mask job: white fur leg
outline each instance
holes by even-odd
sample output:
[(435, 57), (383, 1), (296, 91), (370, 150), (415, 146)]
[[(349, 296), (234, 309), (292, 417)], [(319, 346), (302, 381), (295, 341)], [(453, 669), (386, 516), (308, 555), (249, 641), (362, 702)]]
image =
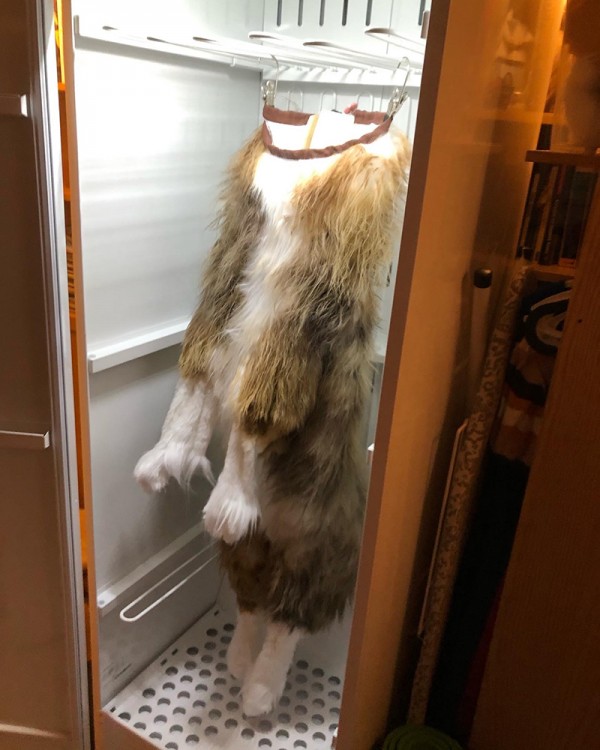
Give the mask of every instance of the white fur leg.
[(141, 457), (134, 470), (135, 479), (147, 492), (159, 492), (165, 487), (170, 477), (174, 477), (182, 486), (188, 485), (192, 477), (198, 470), (202, 471), (209, 480), (213, 481), (210, 464), (205, 454), (212, 433), (215, 411), (214, 395), (205, 384), (181, 379), (178, 384), (162, 430), (161, 437), (156, 446)]
[(268, 713), (273, 710), (284, 690), (286, 677), (291, 664), (296, 646), (302, 634), (298, 629), (291, 630), (288, 626), (278, 623), (270, 623), (267, 627), (267, 633), (264, 645), (254, 665), (244, 681), (242, 692), (244, 714), (249, 717), (259, 716)]
[(241, 434), (234, 425), (231, 432), (225, 463), (216, 485), (204, 509), (204, 521), (207, 532), (216, 538), (221, 539), (230, 544), (234, 544), (255, 528), (260, 516), (260, 508), (256, 495), (254, 472), (255, 452), (254, 442)]
[(260, 628), (260, 618), (257, 614), (246, 612), (239, 612), (236, 628), (227, 652), (227, 663), (229, 671), (234, 678), (242, 680), (253, 665), (255, 659), (258, 639)]

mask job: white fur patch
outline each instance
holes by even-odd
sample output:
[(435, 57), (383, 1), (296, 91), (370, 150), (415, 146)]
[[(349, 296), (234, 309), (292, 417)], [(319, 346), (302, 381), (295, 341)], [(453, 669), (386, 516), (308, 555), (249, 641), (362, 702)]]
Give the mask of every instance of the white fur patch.
[[(268, 328), (285, 310), (288, 300), (275, 293), (273, 284), (276, 274), (287, 265), (293, 263), (298, 254), (306, 250), (301, 233), (290, 229), (293, 216), (292, 199), (296, 188), (316, 175), (325, 174), (342, 155), (336, 154), (328, 157), (302, 160), (284, 159), (265, 152), (258, 160), (253, 183), (260, 195), (266, 216), (262, 235), (248, 262), (240, 288), (244, 299), (228, 324), (226, 343), (213, 352), (210, 364), (211, 380), (223, 409), (232, 415), (237, 397), (237, 386), (243, 374), (243, 369), (253, 348)], [(393, 124), (389, 132), (364, 147), (368, 151), (384, 158), (395, 156), (398, 146)], [(373, 126), (354, 125), (352, 116), (342, 115), (342, 122), (349, 123), (344, 135), (360, 136)], [(326, 115), (322, 125), (333, 141), (333, 123), (340, 119)], [(299, 126), (277, 124), (278, 134), (287, 128), (297, 134)]]
[(209, 460), (205, 456), (212, 433), (216, 411), (214, 397), (210, 389), (202, 383), (194, 383), (180, 378), (163, 426), (160, 439), (156, 445), (139, 459), (134, 471), (135, 479), (146, 492), (159, 492), (164, 489), (170, 477), (175, 478), (181, 486), (187, 486), (196, 472), (200, 470), (214, 484)]
[(254, 441), (243, 437), (239, 430), (234, 426), (231, 431), (225, 463), (216, 485), (204, 509), (204, 522), (207, 532), (213, 537), (224, 540), (227, 544), (232, 544), (240, 540), (257, 526), (260, 516), (260, 508), (256, 495), (254, 468), (256, 451)]
[(246, 716), (253, 717), (269, 713), (276, 705), (284, 690), (286, 677), (292, 662), (296, 646), (302, 635), (302, 631), (297, 629), (291, 630), (287, 625), (279, 623), (268, 623), (266, 637), (263, 647), (252, 668), (245, 679), (242, 690), (243, 704), (243, 711)]
[(261, 627), (260, 617), (256, 613), (239, 612), (235, 631), (227, 651), (227, 664), (229, 671), (236, 679), (243, 680), (252, 667), (258, 652), (258, 643)]

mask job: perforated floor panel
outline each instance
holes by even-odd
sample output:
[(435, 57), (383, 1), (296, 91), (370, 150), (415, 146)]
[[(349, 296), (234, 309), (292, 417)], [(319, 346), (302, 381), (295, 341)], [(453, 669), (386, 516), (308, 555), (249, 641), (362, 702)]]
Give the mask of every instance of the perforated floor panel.
[(219, 609), (214, 609), (202, 618), (105, 707), (115, 717), (159, 747), (171, 750), (250, 750), (268, 748), (275, 750), (323, 750), (330, 747), (337, 729), (346, 652), (346, 639), (341, 631), (305, 639), (299, 644), (280, 704), (271, 715), (249, 720), (242, 715), (240, 696), (241, 684), (229, 674), (226, 665), (226, 650), (234, 628), (233, 617)]

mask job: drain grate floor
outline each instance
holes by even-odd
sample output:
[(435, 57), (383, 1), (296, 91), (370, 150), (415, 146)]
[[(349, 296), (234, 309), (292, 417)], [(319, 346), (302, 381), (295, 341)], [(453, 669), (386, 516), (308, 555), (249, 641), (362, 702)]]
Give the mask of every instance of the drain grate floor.
[(329, 639), (338, 646), (333, 648), (329, 643), (319, 648), (318, 636), (300, 643), (279, 705), (272, 714), (256, 719), (247, 719), (242, 715), (240, 695), (241, 684), (229, 674), (225, 663), (226, 650), (234, 629), (233, 616), (219, 609), (214, 609), (202, 618), (104, 708), (114, 716), (157, 746), (169, 750), (251, 750), (267, 748), (274, 750), (324, 750), (330, 748), (337, 728), (340, 706), (346, 644), (339, 645), (340, 638)]

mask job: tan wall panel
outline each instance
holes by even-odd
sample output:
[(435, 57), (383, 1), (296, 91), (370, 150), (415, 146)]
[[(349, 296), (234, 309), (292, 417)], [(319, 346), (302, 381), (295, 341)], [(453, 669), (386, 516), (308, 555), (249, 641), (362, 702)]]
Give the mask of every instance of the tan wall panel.
[(529, 172), (523, 153), (536, 143), (559, 25), (560, 3), (547, 0), (531, 3), (536, 34), (528, 86), (519, 109), (498, 110), (498, 89), (494, 87), (496, 51), (508, 11), (508, 2), (469, 0), (450, 4), (440, 1), (433, 5), (411, 176), (384, 382), (351, 646), (338, 747), (342, 750), (367, 750), (386, 728), (394, 680), (398, 691), (391, 709), (394, 722), (403, 716), (415, 654), (416, 629), (453, 435), (463, 416), (468, 344), (469, 277), (472, 269), (484, 261), (495, 269), (497, 287), (513, 257)]

